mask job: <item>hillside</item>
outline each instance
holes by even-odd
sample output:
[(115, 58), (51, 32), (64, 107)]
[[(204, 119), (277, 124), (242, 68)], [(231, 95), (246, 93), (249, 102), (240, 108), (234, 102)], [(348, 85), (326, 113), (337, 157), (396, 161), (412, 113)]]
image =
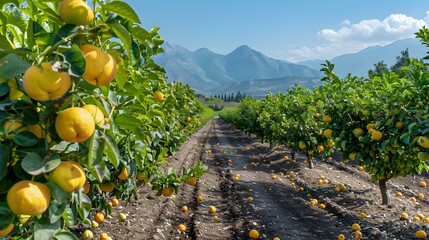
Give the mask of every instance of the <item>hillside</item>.
[[(245, 45), (239, 47), (227, 55), (218, 54), (213, 52), (206, 48), (202, 48), (195, 51), (191, 51), (179, 45), (165, 43), (163, 46), (165, 53), (156, 57), (155, 61), (166, 69), (169, 82), (180, 81), (191, 86), (197, 92), (213, 94), (212, 90), (227, 86), (243, 86), (238, 82), (245, 81), (249, 81), (253, 79), (277, 79), (286, 77), (290, 78), (297, 77), (301, 79), (312, 78), (320, 78), (320, 72), (309, 67), (271, 58)], [(244, 91), (244, 89), (236, 88), (229, 88), (228, 92)]]

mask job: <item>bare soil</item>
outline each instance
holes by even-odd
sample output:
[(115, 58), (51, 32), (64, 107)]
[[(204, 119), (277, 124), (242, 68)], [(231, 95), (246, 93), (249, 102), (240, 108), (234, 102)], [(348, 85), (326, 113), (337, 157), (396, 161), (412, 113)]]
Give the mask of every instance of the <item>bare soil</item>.
[[(92, 229), (97, 240), (101, 232), (106, 232), (114, 239), (249, 239), (248, 235), (249, 229), (258, 229), (261, 239), (271, 239), (278, 237), (283, 240), (318, 239), (337, 239), (337, 235), (341, 233), (348, 239), (353, 239), (353, 233), (350, 226), (354, 223), (361, 224), (363, 239), (415, 239), (415, 232), (420, 229), (429, 232), (429, 225), (422, 220), (416, 222), (411, 219), (419, 213), (429, 217), (428, 189), (417, 186), (421, 180), (427, 181), (427, 176), (409, 177), (393, 179), (388, 182), (392, 204), (388, 205), (381, 205), (381, 195), (377, 184), (373, 183), (368, 173), (357, 171), (358, 164), (353, 162), (343, 163), (340, 157), (333, 156), (332, 160), (325, 159), (316, 160), (315, 169), (308, 169), (304, 155), (296, 154), (296, 159), (291, 159), (290, 149), (282, 147), (269, 148), (268, 144), (263, 144), (254, 137), (246, 135), (225, 123), (220, 118), (215, 118), (193, 135), (168, 162), (176, 169), (193, 164), (200, 159), (209, 167), (209, 172), (199, 179), (196, 186), (184, 184), (180, 189), (179, 193), (171, 197), (156, 196), (148, 185), (140, 186), (137, 200), (115, 207), (113, 214), (109, 217), (96, 229)], [(129, 216), (125, 222), (117, 221), (117, 214), (121, 212)], [(182, 223), (188, 227), (184, 233), (177, 231), (177, 226)], [(335, 188), (341, 183), (345, 185), (346, 191), (335, 192)], [(401, 220), (399, 215), (405, 211), (409, 216), (410, 220)], [(218, 211), (212, 214), (207, 211), (209, 206), (215, 206)], [(183, 204), (190, 208), (186, 213), (180, 212)], [(318, 199), (318, 204), (314, 205), (310, 204), (310, 199)], [(423, 193), (426, 197), (422, 199), (417, 198), (417, 193)], [(326, 179), (328, 183), (318, 183), (318, 179)], [(363, 219), (358, 216), (364, 212), (368, 217)], [(417, 203), (411, 202), (410, 197), (416, 197)], [(197, 196), (202, 196), (204, 201), (197, 201)], [(326, 205), (324, 209), (319, 207), (320, 202)], [(402, 193), (402, 197), (395, 196), (398, 191)], [(218, 220), (213, 219), (213, 215), (218, 215)]]

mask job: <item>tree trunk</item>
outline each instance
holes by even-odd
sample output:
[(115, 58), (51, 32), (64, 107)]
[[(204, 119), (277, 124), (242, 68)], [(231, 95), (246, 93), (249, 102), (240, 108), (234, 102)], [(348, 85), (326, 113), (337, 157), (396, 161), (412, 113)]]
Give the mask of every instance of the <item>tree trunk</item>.
[(269, 148), (272, 149), (273, 149), (275, 145), (274, 141), (270, 140), (269, 143)]
[(382, 179), (380, 180), (379, 181), (379, 187), (381, 192), (382, 198), (382, 203), (383, 205), (387, 205), (391, 203), (390, 198), (389, 192), (386, 184), (389, 179)]
[(311, 155), (308, 153), (306, 154), (307, 156), (308, 165), (309, 169), (314, 169), (314, 163), (313, 163)]
[(292, 160), (295, 160), (295, 155), (296, 151), (295, 150), (291, 150), (291, 156)]

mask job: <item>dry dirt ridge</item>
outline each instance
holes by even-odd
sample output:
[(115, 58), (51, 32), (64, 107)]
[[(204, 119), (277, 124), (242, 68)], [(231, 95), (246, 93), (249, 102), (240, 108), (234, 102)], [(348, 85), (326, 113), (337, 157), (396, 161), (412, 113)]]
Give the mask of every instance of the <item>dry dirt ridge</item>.
[[(380, 205), (381, 197), (377, 185), (371, 182), (369, 175), (357, 170), (357, 165), (352, 162), (344, 164), (336, 160), (318, 160), (314, 169), (307, 169), (304, 156), (298, 154), (295, 159), (291, 159), (290, 151), (282, 146), (270, 150), (268, 146), (230, 126), (217, 117), (193, 135), (168, 162), (177, 169), (190, 165), (201, 159), (209, 166), (209, 171), (198, 182), (196, 186), (185, 185), (181, 186), (179, 193), (171, 197), (159, 197), (146, 185), (140, 187), (138, 199), (114, 208), (113, 214), (102, 223), (99, 228), (93, 230), (96, 240), (102, 232), (106, 232), (114, 239), (249, 239), (248, 235), (249, 229), (258, 229), (261, 239), (271, 239), (278, 237), (283, 240), (314, 239), (337, 239), (337, 235), (341, 233), (348, 239), (354, 239), (350, 225), (358, 222), (362, 228), (363, 239), (415, 239), (415, 232), (420, 229), (429, 232), (428, 224), (423, 221), (417, 222), (411, 219), (419, 213), (429, 217), (429, 202), (425, 199), (417, 199), (417, 204), (410, 201), (410, 197), (416, 197), (418, 193), (428, 194), (427, 189), (418, 187), (418, 182), (427, 178), (423, 176), (395, 179), (388, 182), (392, 198), (392, 204), (388, 206)], [(126, 221), (119, 222), (116, 215), (121, 212), (128, 216)], [(182, 223), (188, 227), (184, 233), (177, 231), (177, 226)], [(335, 188), (341, 183), (345, 185), (346, 191), (336, 192)], [(400, 220), (400, 215), (404, 211), (410, 216), (409, 220)], [(218, 211), (212, 214), (207, 211), (209, 206), (215, 206)], [(183, 204), (190, 208), (186, 213), (180, 212)], [(314, 198), (319, 201), (315, 206), (309, 203)], [(395, 194), (398, 190), (404, 195), (398, 198)], [(360, 213), (365, 213), (368, 218), (359, 218)], [(319, 179), (326, 179), (324, 184), (317, 183)], [(203, 196), (203, 201), (197, 201), (197, 196)], [(320, 203), (325, 204), (324, 210), (319, 207)], [(218, 220), (213, 219), (213, 215), (218, 215)]]

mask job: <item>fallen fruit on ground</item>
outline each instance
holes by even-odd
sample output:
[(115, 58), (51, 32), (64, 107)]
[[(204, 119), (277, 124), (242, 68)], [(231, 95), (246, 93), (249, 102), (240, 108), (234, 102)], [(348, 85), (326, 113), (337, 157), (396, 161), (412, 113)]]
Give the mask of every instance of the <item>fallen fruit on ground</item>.
[(214, 206), (210, 206), (208, 209), (208, 212), (211, 213), (216, 213), (216, 208)]
[(182, 232), (186, 231), (186, 226), (183, 224), (179, 224), (177, 228), (180, 232)]
[(182, 206), (181, 210), (184, 214), (185, 213), (188, 211), (188, 207), (185, 205), (186, 206)]
[(19, 182), (14, 184), (9, 190), (7, 194), (7, 203), (12, 212), (18, 215), (21, 214), (33, 216), (40, 214), (44, 212), (48, 209), (51, 197), (49, 188), (44, 184), (38, 182), (23, 180)]
[(104, 221), (104, 217), (105, 218), (103, 213), (101, 212), (97, 212), (94, 217), (94, 221), (100, 224), (101, 223)]
[(362, 229), (361, 228), (359, 224), (357, 223), (353, 223), (351, 227), (352, 232), (353, 231), (357, 231)]
[(248, 234), (248, 236), (252, 239), (258, 239), (260, 235), (258, 231), (255, 229), (251, 229)]
[(127, 218), (127, 216), (123, 213), (119, 213), (118, 216), (118, 221), (120, 221), (121, 222), (126, 220)]
[(87, 229), (88, 230), (85, 230), (82, 234), (82, 236), (83, 240), (92, 239), (94, 236), (93, 232)]
[(417, 230), (415, 235), (417, 239), (425, 239), (427, 236), (426, 232), (422, 230)]

